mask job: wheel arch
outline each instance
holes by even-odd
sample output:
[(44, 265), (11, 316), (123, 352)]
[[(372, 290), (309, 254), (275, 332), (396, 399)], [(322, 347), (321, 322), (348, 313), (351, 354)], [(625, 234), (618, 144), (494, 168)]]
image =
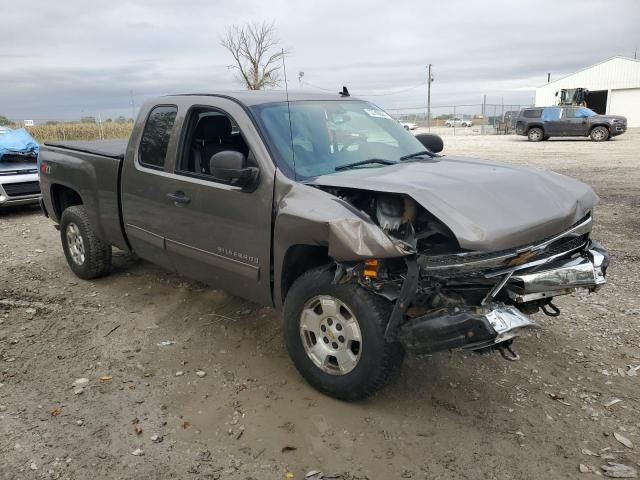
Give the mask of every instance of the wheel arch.
[(82, 197), (77, 191), (70, 187), (57, 183), (53, 183), (50, 188), (52, 203), (55, 217), (60, 220), (65, 209), (69, 207), (84, 204)]
[(296, 244), (290, 246), (286, 251), (282, 262), (280, 286), (275, 303), (283, 305), (287, 294), (294, 282), (303, 274), (307, 271), (320, 266), (330, 264), (332, 260), (328, 253), (328, 247), (316, 245), (300, 244)]
[(593, 130), (598, 127), (602, 127), (606, 128), (611, 134), (611, 128), (609, 124), (605, 123), (597, 123), (590, 126), (588, 133), (590, 135)]

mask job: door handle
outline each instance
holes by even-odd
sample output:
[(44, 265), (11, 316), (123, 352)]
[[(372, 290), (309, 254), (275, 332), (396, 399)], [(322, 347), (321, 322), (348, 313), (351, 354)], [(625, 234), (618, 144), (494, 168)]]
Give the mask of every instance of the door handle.
[(175, 193), (168, 193), (167, 196), (174, 204), (176, 206), (182, 206), (186, 205), (190, 203), (190, 198), (185, 195), (184, 192), (180, 191), (176, 191)]

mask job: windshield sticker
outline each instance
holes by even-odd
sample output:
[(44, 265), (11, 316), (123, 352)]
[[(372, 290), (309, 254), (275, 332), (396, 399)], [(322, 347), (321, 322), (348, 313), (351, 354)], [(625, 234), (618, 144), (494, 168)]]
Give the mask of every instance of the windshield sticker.
[(393, 118), (383, 111), (374, 109), (364, 109), (365, 112), (371, 117), (379, 118), (383, 118), (393, 120), (391, 119)]

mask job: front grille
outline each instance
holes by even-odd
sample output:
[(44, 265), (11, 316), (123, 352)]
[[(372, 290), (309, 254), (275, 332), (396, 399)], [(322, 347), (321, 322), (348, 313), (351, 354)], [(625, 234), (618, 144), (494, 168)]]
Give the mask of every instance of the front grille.
[[(432, 256), (425, 256), (429, 264), (434, 266), (441, 265), (455, 264), (463, 262), (465, 263), (480, 262), (484, 260), (498, 259), (516, 256), (516, 249), (509, 249), (507, 250), (488, 252), (479, 252), (466, 254), (462, 257), (456, 254)], [(534, 259), (546, 258), (554, 255), (572, 250), (581, 246), (585, 243), (587, 235), (573, 236), (561, 238), (547, 247), (543, 250), (539, 251)]]
[(3, 185), (3, 187), (8, 196), (12, 197), (19, 196), (40, 194), (40, 189), (39, 182), (35, 181), (26, 182), (7, 184)]
[[(459, 254), (433, 255), (419, 254), (419, 264), (426, 270), (447, 270), (452, 268), (473, 269), (491, 269), (507, 267), (544, 259), (565, 253), (570, 253), (584, 246), (588, 241), (589, 233), (569, 235), (557, 239), (543, 248), (536, 248), (536, 245), (541, 245), (553, 238), (552, 236), (529, 245), (518, 248), (491, 252), (471, 252)], [(567, 230), (570, 230), (587, 220), (589, 216), (588, 214)]]
[(589, 236), (585, 234), (580, 236), (568, 237), (562, 238), (557, 241), (553, 243), (541, 252), (536, 258), (536, 259), (549, 257), (566, 252), (572, 251), (582, 246), (586, 241)]

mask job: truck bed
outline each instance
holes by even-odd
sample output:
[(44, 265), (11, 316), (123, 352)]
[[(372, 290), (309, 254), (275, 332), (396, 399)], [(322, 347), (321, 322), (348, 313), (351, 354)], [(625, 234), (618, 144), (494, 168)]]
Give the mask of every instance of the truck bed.
[(39, 176), (45, 208), (54, 221), (60, 222), (58, 205), (64, 201), (64, 189), (69, 189), (78, 194), (88, 214), (96, 235), (107, 243), (126, 250), (128, 246), (121, 221), (120, 189), (120, 180), (122, 164), (128, 140), (111, 140), (79, 141), (47, 142), (41, 147), (39, 161), (46, 164), (46, 170)]
[(45, 142), (45, 145), (53, 147), (63, 148), (80, 152), (120, 159), (124, 158), (124, 154), (127, 147), (128, 139), (107, 139), (105, 140), (77, 141), (67, 141)]

